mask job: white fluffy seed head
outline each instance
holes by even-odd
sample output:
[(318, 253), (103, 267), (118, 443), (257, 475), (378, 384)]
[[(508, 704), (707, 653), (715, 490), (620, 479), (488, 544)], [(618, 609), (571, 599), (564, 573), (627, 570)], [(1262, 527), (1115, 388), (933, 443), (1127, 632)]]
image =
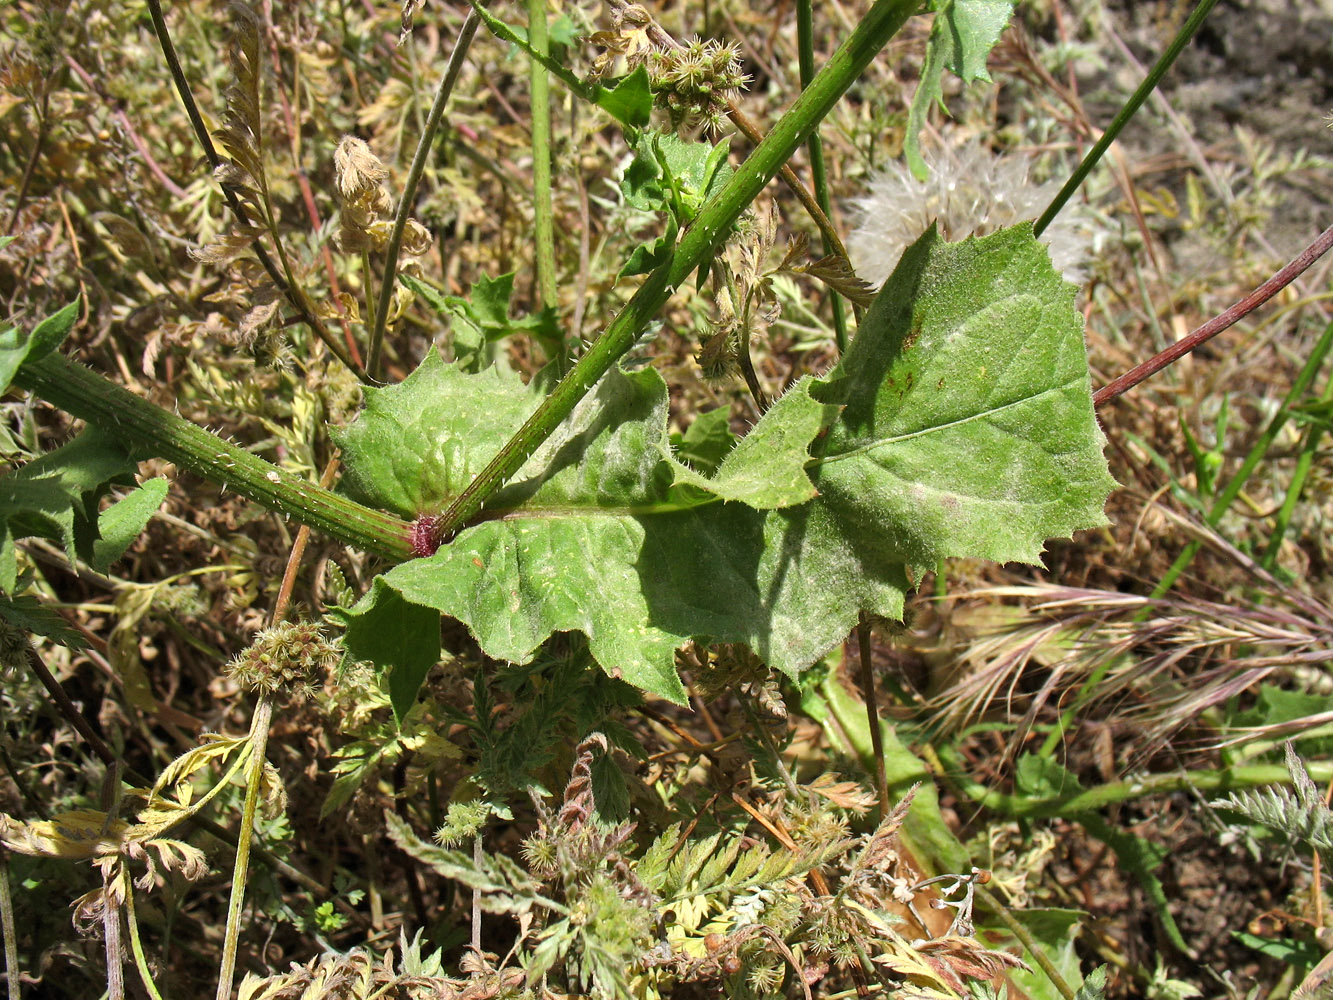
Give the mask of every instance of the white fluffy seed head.
[[(850, 202), (855, 228), (847, 240), (849, 256), (858, 276), (877, 288), (889, 277), (904, 251), (936, 221), (942, 238), (952, 242), (974, 235), (983, 235), (1039, 216), (1059, 189), (1059, 182), (1034, 183), (1030, 177), (1033, 158), (1022, 154), (992, 154), (974, 142), (952, 150), (937, 143), (922, 150), (930, 176), (919, 182), (903, 163), (892, 163), (870, 179), (867, 194)], [(1092, 240), (1090, 220), (1070, 205), (1042, 235), (1056, 269), (1069, 281), (1082, 285)]]

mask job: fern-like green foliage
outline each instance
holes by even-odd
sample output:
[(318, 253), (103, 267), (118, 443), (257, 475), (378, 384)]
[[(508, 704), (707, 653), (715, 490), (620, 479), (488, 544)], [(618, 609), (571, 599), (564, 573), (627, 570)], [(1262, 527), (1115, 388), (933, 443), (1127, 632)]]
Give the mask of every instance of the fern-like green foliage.
[(1272, 786), (1266, 789), (1233, 793), (1211, 803), (1214, 807), (1234, 811), (1246, 820), (1266, 827), (1285, 838), (1288, 844), (1304, 844), (1318, 852), (1326, 864), (1333, 860), (1333, 815), (1291, 745), (1287, 743), (1285, 749), (1285, 762), (1292, 781), (1292, 787)]

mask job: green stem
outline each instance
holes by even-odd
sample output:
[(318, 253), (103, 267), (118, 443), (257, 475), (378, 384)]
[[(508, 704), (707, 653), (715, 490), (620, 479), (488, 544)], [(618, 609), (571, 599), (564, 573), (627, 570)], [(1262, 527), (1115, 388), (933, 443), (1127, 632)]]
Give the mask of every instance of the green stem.
[[(803, 88), (808, 87), (815, 75), (814, 60), (812, 8), (811, 0), (797, 0), (796, 7), (798, 42), (798, 59), (800, 80)], [(831, 206), (821, 140), (817, 130), (811, 133), (807, 146), (809, 152), (815, 200), (826, 218), (830, 216)], [(831, 302), (835, 339), (839, 354), (845, 352), (848, 343), (847, 324), (843, 301), (837, 292), (833, 290)], [(835, 251), (826, 236), (823, 241), (823, 252), (827, 256)]]
[[(549, 75), (540, 57), (530, 61), (530, 107), (533, 166), (534, 230), (538, 309), (557, 306), (557, 296), (551, 168), (551, 128)], [(549, 58), (549, 44), (547, 14), (547, 0), (527, 0), (529, 43), (537, 56)], [(560, 349), (554, 360), (564, 371), (567, 366), (564, 349)]]
[(721, 190), (706, 203), (678, 243), (671, 257), (654, 271), (597, 340), (503, 448), (435, 523), (436, 541), (446, 541), (480, 512), (485, 501), (521, 467), (607, 370), (624, 354), (673, 293), (698, 267), (707, 263), (738, 217), (807, 138), (893, 34), (919, 7), (913, 0), (877, 0), (858, 26)]
[(1117, 114), (1107, 129), (1089, 152), (1034, 225), (1034, 235), (1040, 236), (1053, 220), (1154, 89), (1210, 13), (1218, 0), (1201, 0), (1142, 83)]
[(997, 897), (983, 886), (976, 886), (976, 894), (992, 911), (1028, 952), (1041, 968), (1052, 984), (1066, 1000), (1075, 1000), (1076, 994), (1074, 989), (1069, 985), (1041, 946), (1021, 923)]
[[(963, 772), (957, 755), (946, 747), (936, 747), (940, 758), (946, 765), (948, 780), (974, 803), (1007, 817), (1021, 820), (1058, 817), (1077, 819), (1079, 813), (1092, 813), (1107, 807), (1151, 797), (1189, 791), (1224, 794), (1228, 792), (1292, 782), (1290, 773), (1284, 765), (1250, 765), (1210, 771), (1198, 771), (1136, 776), (1130, 779), (1074, 791), (1066, 795), (1042, 798), (999, 792), (973, 780)], [(1320, 785), (1333, 779), (1333, 763), (1306, 763), (1311, 776)]]
[(251, 730), (251, 750), (246, 792), (237, 845), (216, 1000), (230, 1000), (235, 968), (242, 910), (244, 905), (244, 894), (248, 878), (248, 864), (255, 817), (266, 760), (266, 747), (272, 715), (272, 700), (262, 696), (257, 707)]
[(1324, 434), (1324, 428), (1319, 422), (1328, 410), (1328, 404), (1333, 401), (1333, 378), (1329, 378), (1319, 398), (1319, 413), (1307, 428), (1294, 471), (1281, 507), (1275, 519), (1274, 531), (1260, 561), (1263, 568), (1271, 571), (1274, 567), (1281, 544), (1301, 496), (1314, 460), (1315, 453)]
[(885, 820), (891, 812), (881, 722), (878, 710), (878, 702), (872, 660), (871, 627), (868, 617), (862, 612), (856, 630), (858, 647), (860, 682), (866, 709), (868, 728), (870, 733), (880, 820)]
[(22, 367), (13, 382), (67, 412), (109, 432), (119, 438), (264, 506), (367, 552), (398, 562), (412, 557), (411, 525), (392, 515), (363, 506), (295, 476), (145, 400), (63, 356), (53, 353)]
[(475, 11), (470, 10), (462, 25), (445, 73), (438, 87), (418, 143), (403, 189), (386, 251), (386, 257), (368, 353), (367, 372), (372, 379), (379, 379), (384, 335), (396, 282), (397, 266), (405, 230), (418, 186), (446, 105), (462, 68), (463, 62), (479, 24)]
[(124, 881), (125, 907), (131, 948), (141, 981), (152, 1000), (164, 1000), (154, 982), (141, 941), (134, 900), (134, 884), (128, 873), (124, 873), (122, 877)]

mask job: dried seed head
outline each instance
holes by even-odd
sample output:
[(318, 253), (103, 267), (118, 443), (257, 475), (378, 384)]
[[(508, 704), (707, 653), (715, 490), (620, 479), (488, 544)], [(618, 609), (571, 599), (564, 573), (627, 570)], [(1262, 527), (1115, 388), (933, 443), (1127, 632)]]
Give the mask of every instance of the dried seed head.
[[(342, 207), (336, 243), (342, 251), (350, 253), (383, 249), (389, 241), (392, 229), (393, 201), (387, 186), (388, 170), (365, 142), (353, 136), (344, 136), (335, 151), (335, 182)], [(431, 233), (416, 220), (408, 220), (403, 237), (403, 252), (410, 256), (418, 256), (427, 252), (431, 244)]]
[(345, 203), (356, 201), (366, 193), (379, 188), (388, 177), (388, 171), (382, 162), (371, 150), (365, 141), (351, 135), (343, 137), (335, 151), (334, 157), (336, 182), (340, 199)]
[[(1039, 184), (1030, 179), (1034, 160), (1021, 154), (994, 153), (974, 142), (955, 147), (929, 143), (921, 150), (930, 174), (924, 182), (916, 179), (905, 164), (891, 163), (870, 179), (867, 194), (850, 203), (857, 222), (847, 241), (848, 253), (858, 276), (878, 289), (895, 268), (904, 250), (935, 222), (943, 239), (954, 242), (971, 235), (984, 235), (1025, 220), (1037, 218), (1059, 188), (1058, 180)], [(1042, 236), (1057, 270), (1075, 284), (1083, 284), (1085, 267), (1103, 235), (1092, 214), (1078, 212), (1071, 207)]]
[(429, 251), (432, 244), (432, 236), (429, 230), (415, 219), (408, 219), (403, 234), (402, 252), (410, 256), (421, 256)]
[(333, 664), (341, 656), (338, 647), (324, 636), (319, 624), (309, 622), (281, 623), (260, 632), (251, 646), (236, 657), (228, 665), (225, 672), (244, 689), (271, 696), (284, 688), (299, 697), (306, 697), (313, 688), (313, 681), (319, 671)]

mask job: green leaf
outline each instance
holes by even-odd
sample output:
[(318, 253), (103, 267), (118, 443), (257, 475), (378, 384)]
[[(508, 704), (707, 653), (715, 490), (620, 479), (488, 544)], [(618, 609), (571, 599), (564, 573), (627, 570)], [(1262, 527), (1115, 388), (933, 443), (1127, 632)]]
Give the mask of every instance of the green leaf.
[(923, 181), (929, 174), (920, 153), (919, 138), (931, 105), (938, 102), (944, 111), (941, 81), (945, 67), (966, 82), (990, 80), (986, 67), (987, 56), (1011, 18), (1013, 0), (943, 0), (934, 6), (936, 11), (917, 89), (912, 101), (904, 143), (904, 155), (913, 175)]
[[(806, 443), (818, 430), (825, 407), (811, 399), (803, 382), (771, 409), (753, 432), (756, 444), (737, 446), (710, 480), (670, 457), (666, 386), (652, 368), (629, 374), (613, 370), (487, 507), (491, 520), (468, 530), (431, 559), (405, 563), (376, 581), (415, 604), (436, 609), (469, 624), (491, 656), (526, 663), (552, 631), (582, 631), (602, 667), (645, 690), (683, 701), (684, 692), (674, 670), (674, 651), (693, 634), (713, 634), (712, 622), (700, 619), (692, 592), (701, 579), (716, 578), (718, 637), (750, 642), (765, 650), (770, 623), (763, 603), (784, 592), (820, 605), (848, 603), (847, 597), (832, 590), (820, 595), (819, 559), (799, 574), (787, 574), (784, 560), (799, 552), (809, 516), (765, 524), (751, 507), (718, 502), (739, 497), (770, 506), (800, 502), (814, 493), (805, 472)], [(348, 487), (367, 485), (366, 501), (403, 511), (439, 509), (467, 483), (536, 402), (516, 377), (487, 373), (474, 377), (430, 358), (400, 386), (368, 391), (366, 413), (339, 438), (345, 454)], [(811, 659), (837, 638), (817, 635), (812, 640), (783, 626), (774, 637)], [(376, 634), (382, 626), (357, 621), (381, 599), (373, 592), (350, 613), (349, 638)], [(415, 460), (395, 482), (395, 450), (409, 448)], [(901, 571), (894, 578), (885, 613), (901, 610)], [(739, 571), (758, 565), (768, 551), (762, 588)], [(488, 429), (472, 427), (477, 411), (489, 414)], [(785, 656), (777, 655), (781, 667), (797, 669)]]
[(624, 125), (643, 129), (649, 124), (653, 103), (653, 99), (646, 68), (641, 64), (632, 73), (621, 80), (610, 90), (603, 89), (597, 96), (597, 104)]
[(450, 324), (454, 357), (470, 371), (478, 371), (487, 366), (489, 360), (485, 350), (486, 345), (513, 334), (526, 333), (535, 336), (545, 345), (561, 342), (562, 333), (556, 321), (554, 310), (548, 307), (538, 314), (519, 318), (511, 318), (509, 314), (515, 273), (511, 272), (493, 279), (485, 275), (481, 276), (472, 287), (469, 298), (447, 294), (415, 276), (400, 274), (399, 279), (407, 287), (422, 298), (439, 316)]
[(1106, 995), (1107, 975), (1107, 966), (1101, 965), (1092, 971), (1084, 980), (1075, 993), (1074, 1000), (1104, 1000)]
[(1020, 795), (1034, 799), (1045, 799), (1058, 798), (1071, 795), (1082, 789), (1077, 777), (1055, 761), (1035, 753), (1024, 753), (1017, 760), (1015, 770), (1015, 789)]
[(1192, 954), (1171, 912), (1169, 901), (1162, 883), (1153, 873), (1170, 851), (1164, 846), (1112, 827), (1099, 815), (1092, 813), (1079, 813), (1077, 819), (1089, 833), (1109, 846), (1116, 855), (1120, 867), (1135, 877), (1155, 911), (1163, 932), (1172, 945), (1186, 955)]
[(617, 279), (650, 273), (669, 258), (674, 247), (677, 230), (673, 221), (668, 221), (667, 232), (651, 240), (643, 242), (634, 248), (617, 274)]
[(80, 296), (50, 316), (40, 321), (27, 336), (16, 327), (6, 327), (0, 331), (0, 392), (7, 389), (20, 366), (27, 360), (37, 360), (56, 349), (68, 334), (78, 317), (82, 301)]
[(625, 173), (621, 186), (626, 202), (632, 207), (647, 211), (670, 211), (679, 224), (688, 224), (708, 198), (723, 187), (733, 172), (727, 161), (729, 146), (726, 142), (715, 144), (680, 139), (675, 133), (643, 132), (635, 146), (635, 155)]
[(671, 440), (677, 459), (702, 472), (713, 473), (738, 441), (729, 428), (730, 407), (720, 407), (697, 416), (683, 435), (673, 435)]
[(941, 558), (958, 556), (1037, 563), (1045, 540), (1106, 523), (1102, 508), (1114, 484), (1101, 452), (1105, 441), (1093, 413), (1081, 318), (1073, 305), (1075, 289), (1060, 279), (1026, 223), (983, 238), (948, 245), (932, 229), (907, 251), (867, 313), (859, 333), (818, 399), (846, 406), (825, 439), (816, 482), (824, 501), (882, 535), (877, 544), (906, 564), (935, 566)]
[(114, 485), (132, 485), (135, 464), (122, 449), (99, 430), (88, 428), (71, 442), (0, 478), (0, 523), (4, 523), (7, 539), (0, 546), (0, 583), (12, 587), (15, 579), (15, 556), (12, 541), (33, 535), (61, 542), (70, 556), (94, 564), (96, 557), (94, 546), (98, 536), (98, 500)]
[(40, 322), (31, 333), (28, 360), (37, 360), (54, 350), (61, 344), (72, 328), (78, 317), (81, 307), (81, 296)]
[[(706, 476), (678, 462), (674, 463), (676, 482), (690, 485), (702, 492), (727, 501), (739, 501), (757, 509), (773, 509), (801, 504), (818, 494), (805, 468), (808, 445), (836, 413), (810, 396), (811, 379), (801, 380), (773, 404), (762, 420), (723, 458), (714, 475)], [(669, 448), (664, 450), (665, 457), (671, 457)]]
[(94, 569), (103, 572), (124, 553), (139, 535), (166, 498), (169, 486), (165, 478), (158, 477), (147, 481), (103, 512), (98, 519), (99, 538), (94, 542), (93, 557), (90, 562)]
[[(371, 591), (358, 607), (365, 606), (355, 619), (357, 628), (349, 628), (344, 641), (349, 654), (353, 659), (373, 662), (379, 670), (389, 674), (389, 693), (396, 720), (401, 723), (414, 703), (421, 684), (429, 671), (440, 660), (439, 613), (403, 599), (398, 592), (386, 585), (382, 575), (373, 581)], [(336, 610), (332, 614), (345, 622), (349, 621), (348, 613)]]
[[(683, 700), (673, 654), (689, 639), (746, 643), (775, 668), (795, 677), (847, 634), (863, 611), (898, 619), (907, 585), (905, 564), (933, 564), (944, 555), (1036, 560), (1046, 538), (1103, 523), (1102, 506), (1111, 487), (1094, 418), (1079, 315), (1028, 226), (951, 246), (930, 233), (910, 251), (868, 315), (845, 360), (827, 381), (801, 381), (722, 461), (711, 479), (671, 457), (665, 386), (653, 369), (606, 376), (469, 527), (432, 557), (396, 566), (349, 614), (349, 636), (376, 629), (374, 605), (386, 593), (464, 621), (490, 656), (523, 664), (554, 631), (581, 631), (602, 669), (656, 695)], [(405, 515), (437, 511), (486, 464), (537, 403), (531, 390), (493, 370), (473, 377), (432, 357), (400, 387), (368, 391), (366, 413), (341, 436), (349, 490)], [(807, 462), (806, 449), (814, 439), (819, 455)]]
[(14, 593), (27, 589), (31, 581), (25, 576), (15, 585), (8, 587), (8, 593), (16, 595), (10, 598), (0, 593), (0, 617), (13, 627), (27, 633), (44, 636), (52, 641), (73, 649), (86, 649), (87, 643), (82, 634), (70, 626), (65, 618), (57, 611), (45, 605), (32, 593)]
[(463, 490), (537, 404), (516, 374), (493, 366), (471, 377), (432, 350), (413, 374), (397, 385), (366, 389), (364, 409), (359, 419), (344, 429), (331, 428), (334, 440), (345, 455), (344, 474), (339, 487), (360, 502), (410, 518), (440, 510)]

